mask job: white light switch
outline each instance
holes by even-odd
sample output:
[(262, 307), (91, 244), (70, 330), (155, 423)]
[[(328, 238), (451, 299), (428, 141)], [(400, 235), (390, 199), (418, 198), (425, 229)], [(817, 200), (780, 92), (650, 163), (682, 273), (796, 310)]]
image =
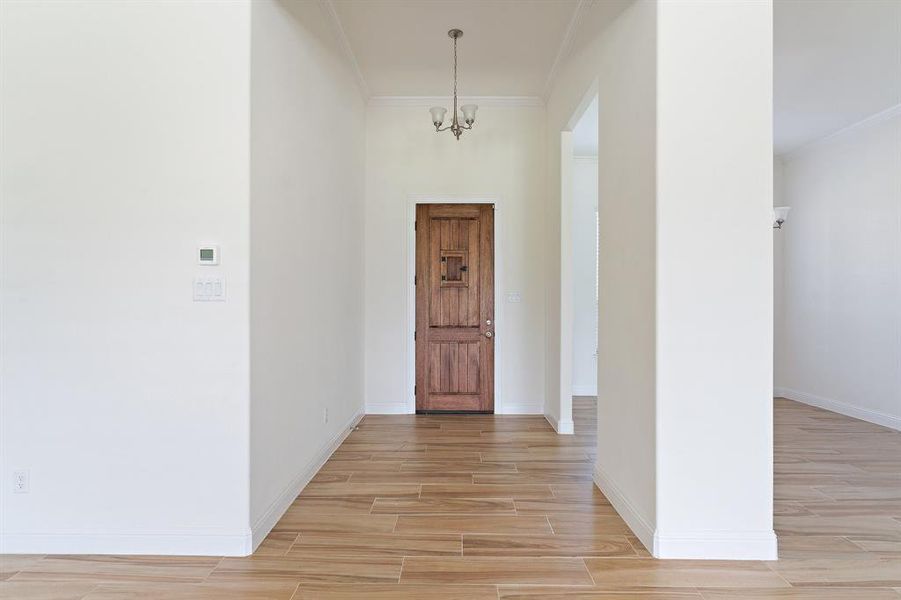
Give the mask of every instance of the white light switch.
[(224, 302), (226, 299), (226, 289), (224, 277), (203, 277), (193, 279), (193, 300), (196, 302)]
[(521, 303), (521, 292), (508, 292), (506, 296), (507, 303)]

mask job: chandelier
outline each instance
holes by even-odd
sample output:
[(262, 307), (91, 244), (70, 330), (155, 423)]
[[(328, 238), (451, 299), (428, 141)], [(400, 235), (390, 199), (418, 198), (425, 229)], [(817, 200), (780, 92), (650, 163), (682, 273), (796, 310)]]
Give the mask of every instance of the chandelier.
[(465, 125), (461, 125), (458, 118), (457, 99), (457, 40), (463, 35), (463, 31), (459, 29), (451, 29), (447, 35), (453, 39), (454, 49), (454, 80), (453, 103), (453, 115), (451, 125), (442, 127), (447, 110), (442, 107), (434, 107), (430, 108), (431, 115), (433, 124), (437, 132), (450, 130), (458, 141), (464, 129), (471, 129), (475, 119), (475, 114), (478, 108), (476, 104), (465, 104), (460, 107)]

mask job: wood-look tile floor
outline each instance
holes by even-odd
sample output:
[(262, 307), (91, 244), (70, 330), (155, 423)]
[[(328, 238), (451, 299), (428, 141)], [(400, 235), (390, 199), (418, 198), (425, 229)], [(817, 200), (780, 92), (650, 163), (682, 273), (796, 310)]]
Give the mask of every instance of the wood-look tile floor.
[(775, 410), (775, 517), (782, 559), (776, 562), (653, 561), (591, 481), (596, 425), (594, 399), (580, 398), (575, 403), (576, 436), (557, 436), (541, 416), (367, 416), (301, 494), (254, 555), (246, 558), (79, 556), (0, 556), (0, 598), (85, 600), (170, 599), (397, 599), (460, 600), (549, 598), (619, 600), (901, 599), (901, 433), (780, 399)]

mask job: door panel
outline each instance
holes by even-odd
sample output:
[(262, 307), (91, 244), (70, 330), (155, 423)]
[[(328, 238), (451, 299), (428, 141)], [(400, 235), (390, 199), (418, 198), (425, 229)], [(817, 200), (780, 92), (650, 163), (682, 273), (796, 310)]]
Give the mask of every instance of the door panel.
[(494, 362), (493, 339), (494, 326), (493, 253), (493, 205), (417, 205), (416, 255), (416, 411), (458, 411), (493, 412)]

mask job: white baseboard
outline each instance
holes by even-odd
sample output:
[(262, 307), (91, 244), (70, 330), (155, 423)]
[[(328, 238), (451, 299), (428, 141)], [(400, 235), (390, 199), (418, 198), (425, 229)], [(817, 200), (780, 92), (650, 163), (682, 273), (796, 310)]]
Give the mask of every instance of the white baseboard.
[(662, 532), (655, 530), (647, 518), (640, 514), (615, 482), (596, 464), (594, 472), (594, 482), (637, 537), (655, 558), (664, 559), (735, 560), (777, 560), (777, 540), (773, 530), (761, 531), (720, 531)]
[(571, 419), (558, 421), (556, 417), (550, 414), (546, 413), (544, 415), (545, 418), (556, 432), (561, 435), (570, 435), (574, 434), (574, 423)]
[(329, 441), (292, 481), (251, 528), (236, 530), (187, 529), (183, 530), (146, 532), (132, 531), (99, 532), (95, 530), (34, 533), (0, 533), (0, 553), (17, 554), (114, 554), (236, 556), (247, 556), (253, 552), (275, 525), (300, 492), (347, 436), (363, 415), (359, 412), (353, 416), (334, 438)]
[(413, 414), (410, 409), (409, 405), (405, 403), (368, 403), (365, 408), (365, 414)]
[(789, 388), (777, 387), (774, 391), (774, 395), (820, 408), (833, 412), (879, 425), (890, 428), (897, 431), (901, 431), (901, 417), (852, 405), (847, 403), (818, 396)]
[(544, 411), (543, 404), (502, 404), (497, 411), (497, 414), (505, 414), (536, 415), (542, 415)]
[(251, 532), (248, 528), (242, 531), (215, 531), (200, 529), (145, 532), (99, 532), (95, 530), (40, 533), (0, 533), (0, 554), (68, 554), (169, 555), (234, 556), (245, 556), (253, 550)]
[(346, 438), (363, 417), (362, 411), (356, 413), (334, 437), (325, 444), (322, 448), (304, 467), (255, 523), (252, 527), (252, 543), (251, 554), (257, 548), (281, 518), (303, 489)]
[(661, 559), (731, 560), (774, 560), (778, 559), (777, 548), (777, 539), (774, 530), (764, 531), (702, 531), (667, 533), (657, 531), (654, 535), (654, 557)]
[(597, 389), (596, 385), (592, 386), (584, 385), (586, 386), (580, 386), (574, 385), (571, 392), (573, 396), (597, 396)]
[(650, 552), (654, 555), (654, 527), (645, 516), (641, 515), (619, 487), (596, 462), (593, 476), (594, 482), (628, 526)]

